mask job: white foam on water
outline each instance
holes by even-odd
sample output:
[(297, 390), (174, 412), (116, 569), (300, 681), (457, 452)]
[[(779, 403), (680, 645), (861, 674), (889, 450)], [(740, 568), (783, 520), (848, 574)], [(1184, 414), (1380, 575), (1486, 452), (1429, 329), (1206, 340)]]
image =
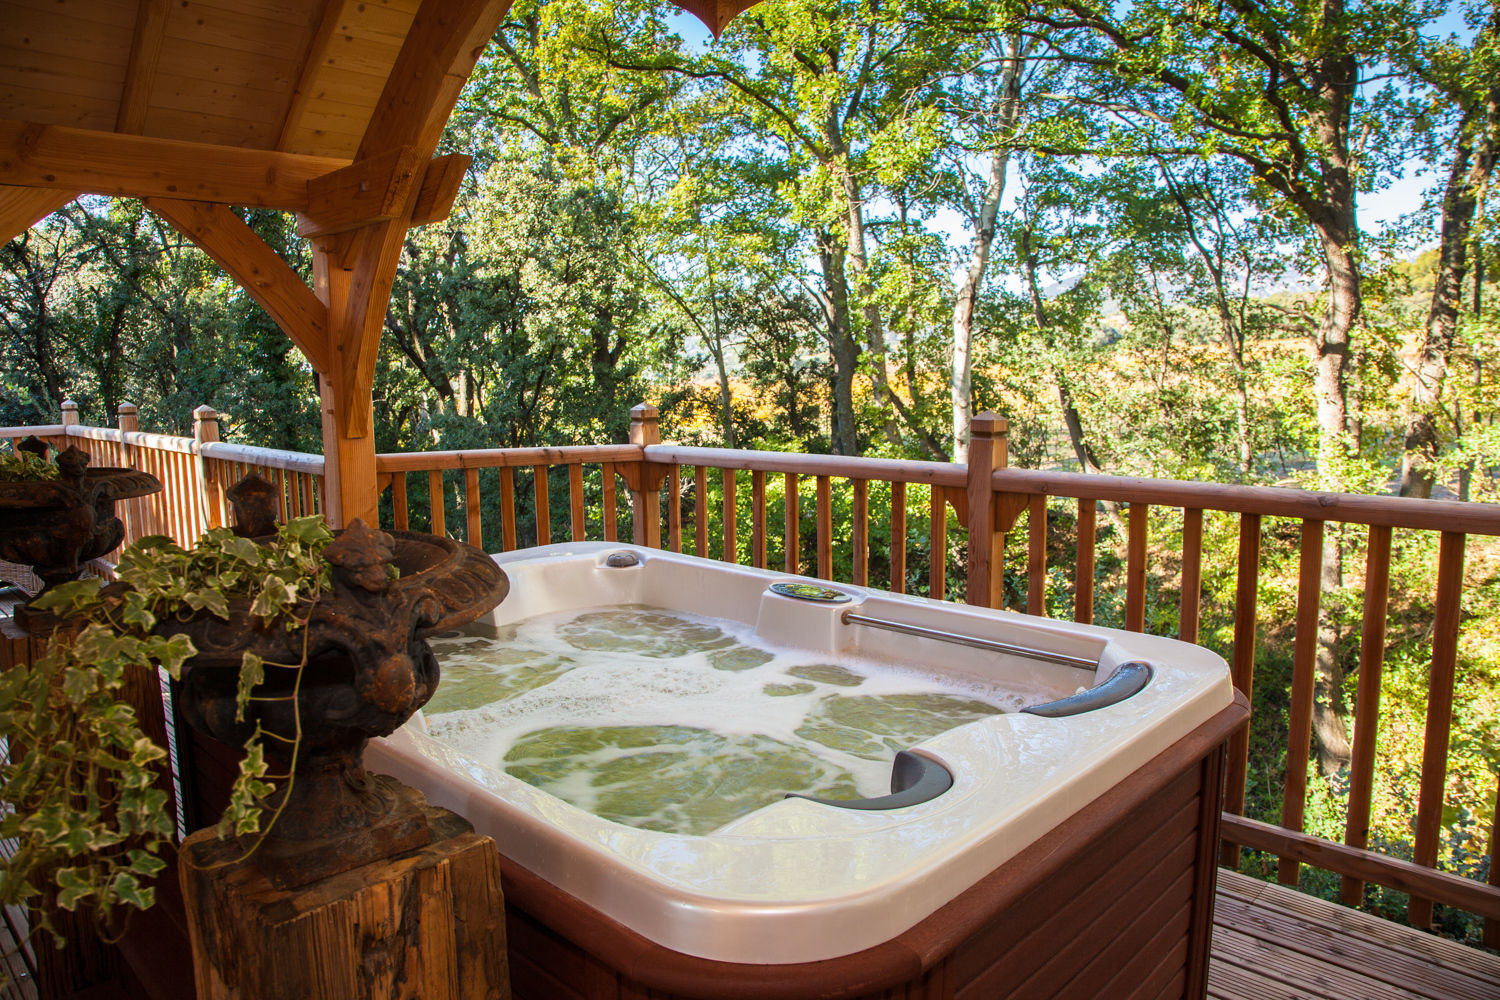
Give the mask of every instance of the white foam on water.
[[(517, 651), (534, 650), (533, 663), (565, 658), (576, 664), (549, 682), (508, 699), (427, 717), (430, 734), (475, 760), (503, 769), (507, 752), (526, 735), (557, 727), (681, 726), (706, 730), (727, 737), (763, 736), (797, 747), (853, 774), (860, 796), (873, 797), (888, 793), (892, 751), (879, 761), (836, 750), (796, 733), (830, 696), (943, 695), (983, 702), (998, 711), (1015, 711), (1032, 698), (982, 685), (958, 682), (936, 674), (851, 656), (833, 656), (764, 642), (750, 625), (678, 612), (636, 607), (546, 614), (507, 627), (507, 637), (491, 641), (495, 651), (505, 650), (507, 662), (492, 669), (514, 671)], [(486, 657), (473, 637), (429, 639), (440, 662), (476, 665)], [(787, 673), (794, 667), (833, 665), (860, 677), (857, 687), (815, 682)], [(711, 658), (738, 655), (755, 658), (750, 649), (771, 657), (765, 663), (742, 670), (715, 669)], [(569, 793), (549, 784), (549, 790), (584, 807), (592, 795), (582, 777), (568, 776)], [(767, 685), (812, 687), (804, 693), (778, 696), (766, 694)], [(610, 753), (599, 752), (595, 763), (608, 763)], [(581, 648), (567, 637), (569, 633), (589, 647)]]

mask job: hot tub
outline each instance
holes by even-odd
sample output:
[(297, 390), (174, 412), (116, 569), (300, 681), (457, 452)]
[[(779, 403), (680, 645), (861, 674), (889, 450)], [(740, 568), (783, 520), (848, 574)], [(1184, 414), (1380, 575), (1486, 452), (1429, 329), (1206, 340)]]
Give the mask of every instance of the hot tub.
[(625, 996), (762, 997), (907, 996), (1179, 996), (1202, 994), (1211, 916), (1224, 739), (1249, 716), (1221, 657), (1173, 640), (836, 585), (833, 601), (777, 592), (787, 575), (609, 542), (550, 545), (497, 556), (512, 581), (510, 596), (492, 615), (496, 628), (569, 609), (627, 607), (672, 609), (749, 626), (767, 642), (937, 673), (962, 684), (1016, 688), (1059, 708), (985, 716), (921, 742), (904, 758), (920, 773), (893, 786), (935, 779), (939, 793), (855, 808), (787, 797), (697, 836), (633, 828), (585, 812), (431, 737), (420, 718), (368, 750), (368, 765), (409, 783), (495, 839), (502, 857), (516, 996)]

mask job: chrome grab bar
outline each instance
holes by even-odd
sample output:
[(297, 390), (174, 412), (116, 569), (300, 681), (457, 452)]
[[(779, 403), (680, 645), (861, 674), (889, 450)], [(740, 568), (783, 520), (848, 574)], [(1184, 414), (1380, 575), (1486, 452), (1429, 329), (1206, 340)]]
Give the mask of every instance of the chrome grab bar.
[(1018, 644), (987, 639), (886, 619), (859, 614), (852, 610), (845, 610), (840, 617), (843, 624), (856, 624), (997, 652), (1005, 653), (1097, 671), (1098, 659), (1038, 649)]

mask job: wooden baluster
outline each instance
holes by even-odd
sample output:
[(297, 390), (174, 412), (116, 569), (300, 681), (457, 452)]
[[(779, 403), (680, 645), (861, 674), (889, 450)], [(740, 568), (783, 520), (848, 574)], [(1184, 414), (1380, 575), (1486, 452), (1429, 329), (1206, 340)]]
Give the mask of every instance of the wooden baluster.
[(817, 476), (816, 481), (816, 537), (818, 577), (824, 580), (832, 580), (832, 529), (830, 480), (828, 476)]
[(550, 544), (550, 522), (548, 469), (546, 465), (533, 466), (536, 521), (536, 542), (538, 546)]
[(1031, 497), (1028, 506), (1028, 583), (1027, 614), (1045, 616), (1046, 550), (1046, 496), (1038, 494)]
[(1185, 508), (1183, 514), (1183, 542), (1179, 626), (1179, 640), (1196, 644), (1198, 639), (1200, 612), (1204, 510), (1195, 508)]
[(397, 472), (393, 474), (392, 487), (393, 515), (394, 529), (403, 531), (409, 530), (409, 517), (406, 476), (405, 472)]
[(694, 475), (695, 497), (695, 555), (706, 558), (708, 554), (707, 491), (707, 468), (700, 465), (695, 467)]
[(672, 552), (681, 553), (682, 549), (681, 475), (680, 466), (673, 464), (668, 471), (668, 488), (669, 510), (668, 514), (669, 536), (669, 547)]
[[(1310, 747), (1323, 559), (1324, 522), (1315, 520), (1302, 522), (1298, 596), (1293, 657), (1293, 674), (1291, 683), (1285, 777), (1281, 818), (1282, 827), (1299, 832), (1303, 830), (1306, 794), (1308, 753)], [(1283, 885), (1297, 886), (1299, 878), (1299, 863), (1291, 857), (1280, 857), (1278, 863), (1278, 879)]]
[(430, 533), (439, 536), (446, 537), (445, 510), (446, 501), (442, 470), (428, 470), (429, 493)]
[[(1237, 571), (1232, 665), (1233, 685), (1249, 699), (1252, 695), (1256, 631), (1257, 595), (1261, 530), (1261, 514), (1241, 514)], [(1249, 744), (1248, 728), (1242, 728), (1229, 738), (1224, 812), (1242, 816), (1245, 802)], [(1221, 846), (1221, 864), (1231, 869), (1239, 866), (1240, 846), (1226, 841)]]
[(852, 582), (858, 586), (868, 586), (868, 577), (869, 538), (868, 531), (868, 481), (863, 479), (852, 479), (851, 483), (853, 488), (852, 563)]
[[(1351, 846), (1364, 849), (1368, 845), (1380, 708), (1381, 686), (1387, 625), (1392, 529), (1384, 526), (1371, 526), (1369, 532), (1364, 585), (1364, 604), (1351, 759), (1349, 794), (1344, 842)], [(1341, 897), (1347, 905), (1358, 906), (1363, 902), (1364, 881), (1347, 876), (1342, 879)]]
[(473, 467), (464, 469), (467, 543), (483, 550), (481, 515), (482, 517), (478, 476), (479, 470)]
[(936, 600), (944, 600), (946, 591), (946, 532), (947, 520), (946, 503), (940, 487), (934, 485), (930, 488), (929, 511), (929, 598)]
[(1077, 501), (1077, 548), (1075, 572), (1074, 622), (1088, 624), (1093, 622), (1094, 585), (1097, 533), (1097, 501), (1083, 497)]
[[(1453, 703), (1462, 594), (1465, 534), (1456, 532), (1442, 532), (1440, 539), (1432, 660), (1428, 688), (1428, 702), (1413, 855), (1414, 863), (1435, 868), (1440, 837), (1447, 762), (1453, 715)], [(1433, 916), (1433, 901), (1412, 895), (1408, 904), (1408, 920), (1414, 927), (1431, 928)]]
[(514, 551), (518, 546), (515, 492), (515, 477), (513, 468), (508, 466), (500, 469), (501, 512), (502, 516), (502, 551)]
[(721, 556), (723, 562), (737, 563), (737, 519), (736, 496), (736, 477), (735, 470), (726, 468), (721, 470), (722, 494), (722, 523)]
[(580, 463), (573, 463), (568, 466), (569, 484), (571, 540), (577, 542), (585, 540), (586, 534), (586, 518), (583, 487), (582, 467)]
[(753, 567), (765, 569), (767, 561), (766, 502), (765, 472), (761, 470), (752, 470), (751, 476), (752, 494), (752, 539), (751, 554)]
[(1127, 630), (1141, 632), (1145, 630), (1146, 583), (1146, 563), (1148, 534), (1149, 504), (1136, 502), (1129, 504), (1128, 518), (1126, 615), (1125, 626)]
[[(1495, 812), (1492, 818), (1490, 848), (1490, 861), (1488, 881), (1491, 886), (1500, 887), (1500, 783), (1497, 783)], [(1500, 919), (1493, 917), (1487, 917), (1484, 922), (1483, 937), (1483, 945), (1487, 948), (1500, 950)]]
[(614, 463), (603, 463), (601, 471), (602, 515), (604, 540), (612, 542), (618, 539), (616, 484), (615, 480), (616, 474)]
[(800, 573), (800, 500), (798, 475), (787, 472), (784, 476), (784, 522), (784, 571), (794, 575)]
[[(303, 507), (310, 516), (319, 513), (316, 501), (314, 487), (314, 477), (309, 474), (299, 474), (298, 478), (303, 500)], [(402, 482), (403, 496), (405, 487), (405, 473), (399, 473)]]
[(279, 519), (283, 522), (289, 521), (290, 512), (288, 502), (287, 485), (285, 471), (277, 468), (273, 473), (273, 478), (275, 482), (279, 513)]
[(891, 482), (891, 525), (890, 548), (890, 573), (889, 588), (892, 593), (905, 594), (906, 558), (906, 482)]

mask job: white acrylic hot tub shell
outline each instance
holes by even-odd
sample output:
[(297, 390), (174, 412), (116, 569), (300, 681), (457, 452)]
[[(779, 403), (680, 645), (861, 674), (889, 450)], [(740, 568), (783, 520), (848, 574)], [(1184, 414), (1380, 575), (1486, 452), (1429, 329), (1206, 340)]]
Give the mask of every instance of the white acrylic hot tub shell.
[[(419, 717), (385, 740), (372, 740), (365, 762), (423, 791), (431, 802), (465, 816), (512, 860), (654, 942), (687, 954), (726, 962), (791, 963), (831, 958), (874, 946), (908, 929), (1232, 702), (1229, 668), (1215, 653), (1173, 640), (835, 585), (856, 597), (854, 605), (818, 605), (770, 594), (766, 587), (784, 575), (610, 542), (549, 545), (496, 557), (512, 581), (510, 594), (494, 614), (496, 625), (572, 608), (641, 604), (754, 623), (768, 641), (908, 663), (975, 681), (994, 671), (1060, 673), (1066, 689), (1095, 683), (1090, 673), (841, 623), (843, 610), (1100, 658), (1099, 682), (1125, 660), (1149, 661), (1155, 674), (1146, 689), (1117, 705), (1067, 719), (1008, 713), (964, 725), (920, 744), (919, 751), (942, 762), (954, 775), (954, 787), (930, 803), (884, 812), (846, 810), (792, 798), (761, 809), (704, 836), (664, 834), (602, 820), (429, 738)], [(633, 551), (641, 564), (624, 569), (603, 566), (606, 555)]]

